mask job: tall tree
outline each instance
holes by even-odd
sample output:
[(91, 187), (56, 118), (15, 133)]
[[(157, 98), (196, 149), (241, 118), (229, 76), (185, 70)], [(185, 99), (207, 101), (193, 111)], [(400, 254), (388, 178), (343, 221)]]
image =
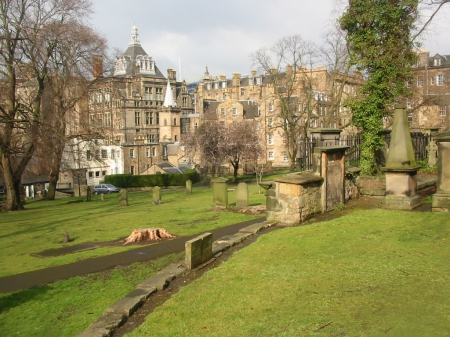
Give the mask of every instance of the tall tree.
[(312, 42), (304, 40), (298, 35), (283, 37), (270, 48), (262, 48), (251, 55), (254, 65), (256, 65), (262, 73), (268, 74), (273, 85), (270, 92), (266, 93), (266, 97), (274, 102), (275, 109), (279, 120), (275, 127), (280, 129), (285, 139), (285, 148), (289, 163), (290, 171), (294, 171), (295, 163), (299, 149), (299, 136), (306, 136), (310, 118), (315, 105), (313, 89), (312, 65), (315, 59), (317, 50), (315, 45)]
[(350, 0), (346, 11), (340, 19), (341, 26), (347, 33), (347, 40), (350, 53), (351, 64), (356, 66), (367, 75), (367, 81), (359, 88), (360, 97), (349, 102), (355, 125), (364, 129), (360, 163), (363, 174), (370, 175), (376, 174), (379, 170), (376, 161), (376, 151), (382, 148), (381, 132), (383, 127), (382, 117), (388, 115), (391, 107), (397, 97), (408, 96), (409, 92), (405, 84), (412, 79), (412, 66), (416, 61), (416, 55), (413, 51), (414, 46), (411, 39), (411, 35), (417, 15), (418, 0)]
[(0, 137), (0, 152), (1, 164), (7, 192), (6, 210), (15, 210), (24, 208), (20, 200), (20, 187), (21, 177), (28, 163), (35, 152), (42, 120), (42, 101), (47, 82), (52, 68), (52, 56), (59, 46), (60, 36), (57, 32), (70, 21), (83, 22), (91, 11), (92, 5), (91, 0), (6, 0), (0, 2), (0, 19), (2, 23), (0, 27), (0, 74), (2, 78), (2, 83), (7, 89), (7, 104), (0, 106), (0, 122), (2, 126)]

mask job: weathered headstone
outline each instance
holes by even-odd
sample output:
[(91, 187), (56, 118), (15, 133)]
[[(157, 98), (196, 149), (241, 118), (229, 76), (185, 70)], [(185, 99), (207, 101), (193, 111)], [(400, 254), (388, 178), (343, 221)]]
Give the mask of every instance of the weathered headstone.
[(90, 186), (88, 186), (86, 190), (87, 201), (90, 202), (92, 198), (92, 190)]
[(218, 177), (220, 178), (215, 178), (212, 180), (213, 184), (213, 203), (215, 207), (222, 207), (227, 208), (228, 204), (228, 197), (227, 180), (226, 178), (222, 178)]
[(71, 241), (70, 238), (69, 232), (68, 231), (64, 231), (62, 235), (63, 235), (63, 243), (67, 243)]
[(435, 140), (431, 140), (429, 144), (428, 144), (426, 148), (428, 152), (428, 165), (431, 167), (437, 164), (437, 160), (438, 146)]
[(161, 204), (161, 190), (159, 186), (155, 186), (153, 189), (153, 204), (157, 205), (160, 204)]
[(127, 189), (121, 188), (119, 191), (119, 205), (122, 206), (128, 206), (128, 193)]
[(448, 169), (450, 166), (450, 132), (448, 131), (440, 134), (435, 137), (438, 145), (438, 178), (437, 189), (436, 193), (432, 197), (432, 212), (450, 212), (450, 170)]
[(104, 195), (105, 194), (101, 193), (101, 201), (104, 202)]
[(191, 180), (187, 180), (186, 183), (186, 193), (188, 194), (192, 194), (192, 182)]
[(200, 265), (209, 261), (212, 257), (212, 233), (206, 233), (186, 242), (185, 245), (185, 266), (187, 270), (193, 269)]
[(241, 208), (246, 207), (248, 207), (249, 203), (249, 192), (248, 187), (246, 183), (241, 182), (237, 185), (236, 192), (236, 206)]

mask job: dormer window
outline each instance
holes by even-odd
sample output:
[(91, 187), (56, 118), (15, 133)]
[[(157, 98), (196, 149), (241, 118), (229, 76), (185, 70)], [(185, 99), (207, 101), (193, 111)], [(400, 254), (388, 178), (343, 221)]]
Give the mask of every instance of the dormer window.
[(249, 79), (249, 85), (253, 85), (253, 79)]
[(255, 80), (257, 85), (260, 85), (261, 83), (261, 78), (259, 77), (258, 76)]
[(224, 90), (226, 87), (226, 82), (225, 81), (221, 83), (221, 86)]
[(218, 85), (220, 85), (216, 82), (215, 84), (214, 82), (214, 89), (218, 89)]
[(434, 59), (434, 61), (433, 65), (436, 66), (440, 66), (441, 64), (441, 60), (439, 57), (438, 59)]

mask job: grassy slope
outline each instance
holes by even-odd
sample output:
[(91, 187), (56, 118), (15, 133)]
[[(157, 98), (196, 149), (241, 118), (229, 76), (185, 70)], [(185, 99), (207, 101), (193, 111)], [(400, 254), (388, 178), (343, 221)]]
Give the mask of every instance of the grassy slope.
[(134, 336), (377, 336), (442, 336), (450, 333), (450, 267), (448, 263), (450, 231), (448, 214), (420, 213), (380, 210), (356, 211), (344, 217), (315, 225), (280, 230), (261, 237), (258, 242), (238, 252), (228, 261), (182, 290), (147, 318), (146, 323), (130, 335)]
[[(133, 248), (133, 246), (106, 247), (57, 257), (42, 258), (31, 255), (45, 250), (62, 247), (62, 233), (67, 230), (74, 241), (68, 244), (72, 245), (88, 242), (100, 242), (116, 240), (128, 236), (134, 228), (163, 227), (173, 235), (181, 236), (194, 234), (255, 218), (255, 216), (229, 212), (212, 212), (212, 188), (197, 188), (192, 195), (187, 195), (183, 189), (162, 191), (163, 205), (152, 205), (152, 192), (143, 192), (129, 193), (129, 207), (118, 207), (118, 194), (105, 195), (105, 203), (100, 202), (100, 196), (93, 196), (93, 202), (67, 203), (78, 198), (60, 199), (52, 202), (44, 201), (30, 201), (25, 211), (0, 213), (0, 273), (0, 277), (57, 265), (65, 264), (92, 257), (106, 255)], [(258, 194), (256, 186), (250, 186), (250, 205), (264, 204), (265, 198), (263, 194)], [(235, 193), (229, 193), (229, 204), (235, 203)]]
[(136, 285), (156, 273), (167, 265), (180, 260), (182, 254), (175, 254), (156, 261), (144, 263), (137, 263), (127, 267), (119, 267), (106, 272), (91, 274), (87, 276), (79, 277), (9, 294), (0, 294), (0, 336), (66, 337), (73, 336), (87, 327), (101, 315), (106, 308), (135, 289)]

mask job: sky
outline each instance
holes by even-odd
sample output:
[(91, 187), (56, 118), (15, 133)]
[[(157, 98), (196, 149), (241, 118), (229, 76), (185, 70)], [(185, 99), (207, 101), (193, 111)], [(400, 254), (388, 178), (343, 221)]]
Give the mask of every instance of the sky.
[[(207, 65), (211, 76), (225, 75), (230, 78), (233, 72), (248, 74), (253, 69), (250, 54), (263, 47), (269, 47), (284, 36), (299, 35), (305, 40), (315, 41), (319, 45), (322, 36), (330, 29), (334, 18), (338, 17), (340, 12), (335, 0), (195, 0), (188, 1), (183, 0), (94, 0), (94, 13), (91, 18), (91, 23), (96, 30), (107, 39), (109, 47), (125, 51), (128, 46), (133, 25), (138, 28), (140, 42), (145, 51), (154, 59), (158, 68), (166, 75), (169, 67), (177, 70), (177, 79), (190, 79), (203, 76)], [(434, 20), (432, 25), (422, 37), (423, 47), (430, 51), (430, 55), (437, 54), (450, 55), (450, 4), (447, 4)]]

